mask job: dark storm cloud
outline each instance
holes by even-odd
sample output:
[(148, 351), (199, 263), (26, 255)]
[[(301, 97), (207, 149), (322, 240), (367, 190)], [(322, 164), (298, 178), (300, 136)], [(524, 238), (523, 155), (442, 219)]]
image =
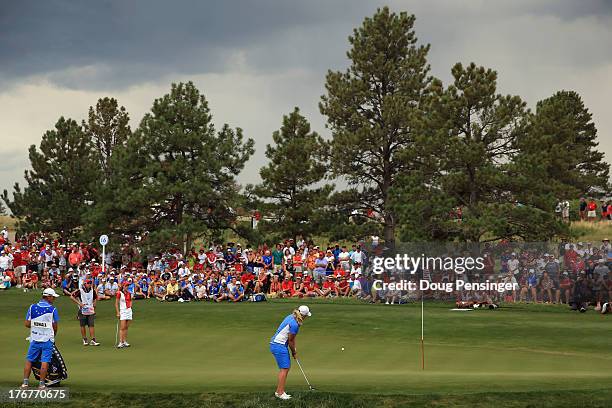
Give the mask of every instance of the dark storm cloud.
[[(108, 0), (104, 1), (28, 0), (11, 0), (0, 3), (0, 86), (12, 85), (22, 78), (41, 74), (59, 86), (74, 89), (120, 88), (146, 81), (154, 81), (166, 75), (222, 72), (233, 68), (235, 53), (241, 53), (247, 61), (250, 69), (271, 73), (292, 67), (304, 67), (323, 74), (327, 68), (338, 68), (344, 65), (347, 37), (362, 20), (387, 2), (360, 0), (236, 0), (218, 1)], [(612, 15), (612, 0), (484, 1), (404, 1), (388, 0), (389, 5), (395, 10), (406, 10), (417, 15), (417, 34), (425, 41), (442, 50), (454, 47), (456, 40), (469, 34), (473, 27), (522, 15), (547, 16), (570, 21), (585, 17), (602, 17)], [(586, 63), (609, 57), (609, 53), (591, 52), (590, 48), (583, 47), (577, 59)], [(520, 36), (522, 27), (517, 27)]]
[[(246, 49), (277, 42), (286, 30), (293, 30), (303, 25), (313, 26), (349, 16), (362, 1), (273, 1), (269, 0), (199, 1), (105, 1), (87, 2), (58, 0), (40, 1), (27, 0), (3, 2), (0, 11), (0, 80), (5, 81), (32, 75), (51, 73), (51, 79), (65, 86), (76, 88), (91, 87), (91, 83), (74, 83), (79, 78), (67, 78), (60, 74), (54, 77), (54, 73), (70, 68), (88, 67), (79, 73), (86, 79), (103, 82), (108, 80), (118, 85), (155, 78), (168, 73), (217, 72), (225, 68), (232, 51)], [(260, 61), (270, 66), (287, 64), (282, 58), (272, 61), (261, 56)]]
[(100, 96), (113, 95), (129, 110), (136, 127), (142, 114), (150, 109), (151, 101), (167, 92), (170, 82), (193, 80), (209, 99), (217, 122), (243, 127), (246, 136), (256, 138), (256, 153), (240, 177), (240, 183), (258, 182), (258, 170), (267, 160), (263, 154), (274, 130), (278, 129), (282, 116), (298, 105), (311, 122), (314, 129), (329, 137), (317, 105), (324, 91), (326, 70), (344, 70), (347, 65), (348, 35), (379, 7), (387, 5), (395, 12), (406, 11), (417, 16), (415, 28), (419, 43), (432, 44), (428, 58), (432, 74), (449, 84), (452, 64), (473, 62), (499, 71), (498, 92), (519, 95), (531, 105), (561, 89), (577, 90), (592, 111), (600, 133), (600, 148), (612, 158), (612, 125), (606, 98), (612, 91), (612, 0), (163, 0), (70, 0), (0, 0), (0, 142), (0, 190), (11, 187), (15, 181), (23, 181), (23, 169), (28, 167), (27, 145), (40, 143), (40, 136), (61, 115), (82, 119), (88, 107)]

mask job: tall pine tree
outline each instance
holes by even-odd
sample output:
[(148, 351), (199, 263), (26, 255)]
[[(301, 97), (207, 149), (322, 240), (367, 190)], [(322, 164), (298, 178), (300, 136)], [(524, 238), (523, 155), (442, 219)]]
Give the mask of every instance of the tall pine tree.
[(320, 185), (328, 169), (325, 154), (326, 145), (321, 136), (311, 130), (309, 123), (296, 106), (293, 112), (283, 117), (282, 127), (272, 135), (274, 144), (266, 146), (266, 156), (271, 162), (260, 170), (262, 182), (250, 191), (260, 199), (259, 209), (263, 211), (264, 219), (259, 225), (260, 232), (275, 240), (286, 237), (296, 238), (301, 235), (306, 238), (323, 231), (325, 227), (325, 208), (329, 203), (329, 196), (333, 188), (331, 185)]
[(423, 157), (428, 157), (420, 171), (402, 178), (397, 187), (396, 206), (403, 222), (402, 238), (406, 240), (422, 239), (455, 240), (475, 242), (518, 237), (528, 240), (542, 240), (567, 232), (564, 226), (556, 221), (550, 207), (552, 197), (534, 181), (534, 161), (516, 161), (518, 153), (517, 140), (527, 132), (528, 124), (525, 103), (517, 96), (497, 94), (497, 75), (495, 71), (471, 64), (466, 67), (458, 63), (452, 68), (453, 84), (433, 98), (428, 108), (430, 112), (425, 133), (427, 137), (419, 140), (418, 149)]
[(124, 106), (119, 107), (117, 100), (113, 98), (106, 97), (98, 99), (95, 108), (90, 106), (88, 113), (88, 120), (83, 122), (84, 133), (91, 139), (94, 147), (93, 155), (97, 158), (103, 177), (102, 181), (106, 182), (110, 179), (111, 175), (110, 161), (113, 153), (117, 147), (126, 145), (128, 139), (131, 134), (131, 130), (129, 124), (129, 116)]
[(18, 221), (18, 228), (25, 231), (58, 232), (65, 238), (74, 236), (83, 225), (83, 215), (92, 202), (92, 186), (99, 173), (93, 156), (91, 139), (85, 135), (81, 126), (74, 120), (61, 117), (57, 122), (54, 129), (47, 131), (43, 136), (38, 150), (34, 144), (29, 148), (30, 170), (25, 171), (26, 186), (22, 189), (17, 182), (14, 187), (13, 199), (9, 198), (8, 190), (4, 190), (2, 198)]
[(430, 82), (427, 55), (430, 46), (417, 45), (417, 38), (413, 29), (415, 17), (406, 13), (394, 14), (387, 7), (378, 10), (373, 17), (365, 19), (361, 27), (357, 28), (349, 39), (351, 48), (347, 54), (351, 64), (346, 72), (328, 72), (326, 80), (327, 95), (322, 96), (320, 111), (328, 117), (328, 123), (334, 137), (331, 143), (331, 169), (333, 176), (344, 176), (350, 185), (348, 191), (342, 192), (338, 199), (364, 214), (375, 214), (370, 218), (381, 222), (385, 241), (388, 247), (394, 247), (397, 217), (391, 202), (390, 192), (399, 174), (413, 168), (413, 163), (402, 158), (402, 152), (410, 148), (414, 141), (418, 124), (423, 119), (422, 102), (427, 93)]
[(561, 199), (575, 198), (582, 194), (587, 194), (592, 187), (608, 191), (610, 165), (605, 162), (603, 153), (597, 150), (597, 130), (592, 120), (592, 115), (585, 106), (579, 94), (572, 91), (561, 91), (548, 98), (538, 102), (535, 113), (531, 115), (529, 130), (518, 137), (516, 144), (520, 152), (520, 159), (539, 163), (533, 174), (537, 180), (546, 180), (541, 187), (546, 191)]
[(104, 220), (108, 220), (107, 229), (112, 233), (134, 234), (146, 237), (144, 244), (151, 248), (163, 248), (172, 243), (182, 249), (188, 248), (195, 238), (233, 227), (236, 216), (233, 208), (240, 198), (236, 178), (253, 152), (253, 139), (244, 140), (241, 128), (232, 129), (227, 125), (216, 131), (207, 101), (192, 82), (173, 84), (170, 93), (154, 101), (151, 112), (146, 114), (125, 148), (117, 149), (111, 160), (112, 180), (104, 190), (107, 199), (100, 201), (92, 224), (100, 229)]

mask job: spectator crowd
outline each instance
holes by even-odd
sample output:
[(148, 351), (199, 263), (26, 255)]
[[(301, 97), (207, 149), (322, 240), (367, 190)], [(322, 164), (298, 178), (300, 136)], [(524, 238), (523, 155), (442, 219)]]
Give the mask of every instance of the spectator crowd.
[[(200, 301), (225, 302), (258, 301), (273, 298), (325, 297), (329, 298), (354, 297), (365, 301), (389, 304), (404, 303), (423, 297), (472, 304), (511, 302), (564, 303), (577, 310), (586, 310), (590, 305), (601, 311), (612, 295), (612, 281), (610, 274), (612, 263), (612, 247), (608, 238), (597, 244), (588, 242), (537, 245), (533, 246), (507, 242), (485, 245), (468, 254), (483, 257), (484, 269), (459, 275), (452, 270), (420, 270), (413, 276), (390, 270), (381, 275), (372, 274), (371, 257), (383, 255), (377, 239), (368, 244), (361, 242), (348, 246), (337, 244), (322, 246), (302, 240), (287, 239), (272, 246), (263, 245), (256, 248), (243, 248), (239, 242), (193, 248), (185, 254), (176, 249), (144, 256), (136, 247), (125, 246), (119, 251), (106, 253), (104, 260), (94, 244), (82, 243), (62, 244), (56, 239), (40, 234), (31, 234), (11, 244), (6, 227), (0, 234), (0, 289), (16, 288), (24, 290), (58, 288), (66, 295), (74, 294), (82, 281), (88, 281), (95, 289), (98, 300), (113, 299), (121, 285), (127, 285), (134, 299), (154, 299), (164, 302), (181, 302)], [(515, 283), (518, 289), (504, 292), (488, 291), (421, 292), (381, 289), (374, 281), (392, 282), (398, 279), (423, 280), (442, 283), (455, 281)], [(468, 253), (456, 250), (451, 256), (464, 256)]]

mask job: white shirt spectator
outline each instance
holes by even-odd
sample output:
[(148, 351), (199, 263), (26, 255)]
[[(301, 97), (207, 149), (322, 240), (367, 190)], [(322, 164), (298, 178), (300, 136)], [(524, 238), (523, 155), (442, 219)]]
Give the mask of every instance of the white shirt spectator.
[(519, 269), (519, 261), (515, 256), (507, 261), (508, 270), (514, 274), (517, 274)]
[(190, 275), (190, 271), (187, 266), (181, 266), (178, 270), (179, 279)]
[(13, 258), (12, 254), (5, 252), (0, 255), (0, 268), (4, 270), (8, 270), (12, 269), (12, 262)]
[(106, 265), (112, 265), (112, 261), (114, 253), (112, 252), (109, 252), (105, 253), (105, 261)]
[(355, 250), (351, 256), (351, 261), (352, 259), (353, 263), (363, 263), (363, 252), (360, 250)]

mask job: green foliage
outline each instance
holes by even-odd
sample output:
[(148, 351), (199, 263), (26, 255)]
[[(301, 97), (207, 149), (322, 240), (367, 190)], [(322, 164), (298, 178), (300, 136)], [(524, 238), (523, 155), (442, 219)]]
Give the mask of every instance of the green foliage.
[(25, 171), (26, 185), (23, 190), (17, 182), (14, 187), (13, 200), (9, 198), (8, 191), (4, 191), (2, 198), (11, 210), (13, 216), (19, 220), (18, 230), (56, 232), (64, 236), (72, 236), (83, 226), (83, 215), (92, 201), (91, 187), (99, 175), (92, 152), (92, 140), (85, 135), (81, 126), (74, 120), (61, 117), (55, 124), (55, 128), (44, 133), (38, 150), (34, 144), (28, 149), (31, 169)]
[(232, 129), (226, 124), (219, 131), (215, 130), (207, 101), (192, 82), (172, 84), (171, 92), (156, 100), (150, 112), (145, 115), (137, 129), (124, 147), (117, 149), (111, 160), (112, 178), (101, 194), (105, 197), (93, 217), (94, 228), (106, 227), (109, 232), (142, 236), (144, 245), (150, 248), (160, 248), (175, 245), (182, 249), (189, 247), (194, 238), (218, 236), (224, 229), (233, 227), (236, 215), (234, 209), (240, 198), (236, 177), (252, 154), (254, 143), (252, 139), (243, 140), (242, 129)]
[(516, 144), (520, 152), (520, 160), (537, 162), (537, 171), (533, 176), (547, 181), (540, 186), (546, 191), (561, 199), (576, 198), (587, 193), (594, 187), (608, 191), (610, 165), (605, 162), (603, 153), (595, 149), (599, 145), (596, 140), (597, 132), (592, 116), (577, 93), (572, 91), (561, 91), (548, 98), (538, 102), (535, 114), (531, 115), (529, 130), (518, 137)]
[(95, 108), (90, 106), (88, 114), (88, 118), (87, 122), (83, 121), (83, 126), (85, 134), (91, 139), (94, 146), (93, 153), (97, 160), (102, 173), (104, 182), (106, 182), (110, 179), (111, 175), (110, 161), (113, 153), (118, 146), (125, 146), (131, 134), (131, 130), (129, 124), (129, 115), (123, 106), (119, 107), (117, 100), (113, 98), (105, 97), (98, 100)]
[(260, 170), (262, 181), (259, 185), (249, 188), (249, 192), (258, 198), (257, 208), (265, 218), (258, 224), (258, 229), (273, 241), (288, 237), (296, 238), (300, 236), (307, 238), (319, 233), (326, 231), (326, 208), (329, 204), (329, 196), (333, 188), (331, 185), (320, 185), (327, 171), (327, 163), (325, 159), (326, 142), (315, 132), (311, 132), (310, 124), (300, 113), (297, 106), (291, 114), (283, 116), (282, 128), (272, 134), (274, 145), (267, 145), (266, 156), (271, 162)]
[[(520, 237), (526, 240), (540, 240), (567, 233), (567, 228), (553, 217), (554, 198), (532, 181), (538, 162), (516, 160), (518, 138), (525, 133), (528, 126), (525, 104), (518, 96), (504, 96), (496, 93), (497, 72), (471, 64), (466, 67), (456, 63), (452, 70), (454, 81), (445, 91), (438, 87), (427, 106), (430, 113), (424, 135), (413, 152), (428, 160), (423, 160), (419, 170), (403, 176), (396, 191), (395, 201), (403, 223), (402, 238), (406, 240), (420, 239), (478, 241)], [(460, 221), (451, 215), (460, 208), (462, 215)]]
[(352, 48), (347, 54), (351, 64), (346, 72), (328, 72), (326, 79), (327, 94), (323, 96), (320, 105), (321, 112), (328, 117), (328, 123), (333, 133), (330, 151), (332, 176), (344, 176), (357, 196), (353, 203), (354, 209), (364, 212), (372, 210), (381, 216), (371, 220), (383, 223), (385, 243), (392, 247), (395, 240), (396, 216), (390, 202), (389, 194), (398, 174), (412, 168), (414, 163), (401, 159), (402, 152), (410, 148), (414, 142), (419, 122), (423, 120), (424, 114), (421, 104), (428, 91), (429, 83), (427, 57), (429, 46), (417, 46), (417, 39), (413, 29), (415, 17), (406, 13), (394, 14), (387, 7), (378, 10), (372, 18), (366, 18), (361, 26), (348, 38)]

